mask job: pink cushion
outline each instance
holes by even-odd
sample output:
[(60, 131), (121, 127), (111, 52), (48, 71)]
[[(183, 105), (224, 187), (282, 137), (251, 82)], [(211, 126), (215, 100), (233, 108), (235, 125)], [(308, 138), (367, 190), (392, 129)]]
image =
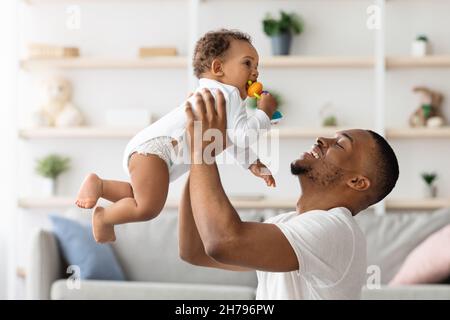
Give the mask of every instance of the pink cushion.
[(409, 254), (399, 271), (390, 283), (389, 285), (404, 285), (430, 283), (437, 283), (446, 279), (450, 276), (450, 224), (449, 224), (431, 235)]

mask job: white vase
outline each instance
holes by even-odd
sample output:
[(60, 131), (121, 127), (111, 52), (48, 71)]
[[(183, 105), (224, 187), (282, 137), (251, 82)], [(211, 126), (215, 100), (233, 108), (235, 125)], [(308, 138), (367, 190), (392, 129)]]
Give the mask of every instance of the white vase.
[(42, 190), (43, 196), (52, 197), (56, 196), (57, 192), (57, 180), (55, 179), (47, 178), (43, 178), (42, 181)]
[(418, 57), (422, 57), (427, 55), (429, 53), (428, 46), (428, 42), (426, 41), (420, 40), (416, 40), (412, 43), (411, 52), (412, 56)]
[(425, 198), (436, 198), (437, 194), (437, 187), (434, 185), (430, 185), (426, 184), (424, 187), (424, 192)]

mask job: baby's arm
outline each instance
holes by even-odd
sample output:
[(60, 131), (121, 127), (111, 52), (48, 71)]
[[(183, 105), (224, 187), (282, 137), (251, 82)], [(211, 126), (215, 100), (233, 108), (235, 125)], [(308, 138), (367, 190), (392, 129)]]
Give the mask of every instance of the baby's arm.
[(272, 175), (271, 171), (260, 161), (258, 157), (253, 151), (250, 147), (246, 148), (240, 148), (235, 145), (231, 145), (230, 147), (226, 149), (226, 153), (234, 158), (240, 165), (243, 169), (248, 170), (253, 174), (258, 177), (263, 179), (268, 186), (276, 186), (274, 177)]
[(261, 99), (258, 100), (257, 105), (259, 109), (266, 113), (266, 114), (271, 120), (278, 106), (276, 99), (269, 93), (265, 92), (261, 95)]
[(236, 145), (232, 143), (230, 143), (228, 136), (227, 139), (228, 140), (227, 144), (229, 147), (225, 150), (228, 155), (232, 156), (241, 167), (245, 170), (250, 169), (250, 167), (258, 161), (258, 157), (256, 153), (249, 147), (245, 148), (241, 148)]
[(253, 116), (248, 116), (246, 110), (242, 107), (240, 98), (232, 94), (226, 99), (227, 105), (227, 137), (229, 148), (226, 150), (229, 155), (233, 156), (240, 165), (245, 169), (249, 169), (254, 175), (263, 179), (268, 186), (275, 186), (275, 181), (269, 169), (259, 160), (258, 156), (250, 147), (253, 143), (257, 142), (259, 136), (262, 132), (270, 130), (270, 119), (277, 106), (276, 101), (270, 94), (263, 94), (258, 104), (259, 108), (255, 112)]
[(246, 148), (256, 142), (260, 134), (264, 131), (269, 131), (271, 124), (270, 120), (277, 107), (276, 101), (272, 95), (264, 93), (258, 103), (258, 109), (256, 109), (254, 115), (248, 117), (246, 110), (240, 104), (235, 97), (231, 96), (228, 105), (230, 110), (227, 115), (229, 115), (228, 122), (229, 133), (228, 134), (232, 143), (242, 148)]

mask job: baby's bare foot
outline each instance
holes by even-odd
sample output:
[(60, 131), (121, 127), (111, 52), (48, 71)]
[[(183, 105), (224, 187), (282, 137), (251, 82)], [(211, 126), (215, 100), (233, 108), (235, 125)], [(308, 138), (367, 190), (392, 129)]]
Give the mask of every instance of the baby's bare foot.
[(89, 209), (94, 207), (102, 194), (102, 181), (96, 174), (92, 173), (86, 177), (81, 186), (79, 192), (77, 196), (76, 205), (81, 208)]
[(113, 242), (117, 239), (116, 238), (113, 225), (108, 225), (103, 222), (104, 208), (99, 206), (97, 206), (94, 211), (92, 217), (92, 228), (94, 237), (96, 241), (100, 243)]

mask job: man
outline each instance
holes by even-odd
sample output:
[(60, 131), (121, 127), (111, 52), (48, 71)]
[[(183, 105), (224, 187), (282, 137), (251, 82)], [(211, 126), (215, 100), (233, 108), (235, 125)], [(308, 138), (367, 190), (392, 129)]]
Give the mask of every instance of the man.
[[(191, 138), (191, 171), (181, 200), (179, 227), (180, 255), (183, 260), (195, 265), (241, 271), (257, 270), (258, 282), (257, 299), (359, 299), (366, 276), (366, 245), (364, 236), (353, 218), (356, 214), (383, 199), (394, 187), (399, 175), (398, 163), (395, 154), (384, 138), (371, 131), (361, 130), (338, 131), (334, 138), (318, 138), (311, 151), (305, 152), (291, 164), (291, 173), (298, 177), (302, 191), (296, 207), (296, 211), (275, 216), (264, 223), (243, 222), (231, 204), (222, 187), (216, 163), (201, 163), (203, 152), (208, 146), (208, 142), (203, 141), (201, 146), (195, 147)], [(190, 105), (185, 108), (188, 118), (188, 131), (193, 137), (194, 119), (202, 122), (202, 133), (209, 129), (218, 129), (225, 135), (226, 123), (225, 104), (222, 94), (217, 93), (217, 109), (212, 94), (206, 91), (196, 98), (195, 117)]]

